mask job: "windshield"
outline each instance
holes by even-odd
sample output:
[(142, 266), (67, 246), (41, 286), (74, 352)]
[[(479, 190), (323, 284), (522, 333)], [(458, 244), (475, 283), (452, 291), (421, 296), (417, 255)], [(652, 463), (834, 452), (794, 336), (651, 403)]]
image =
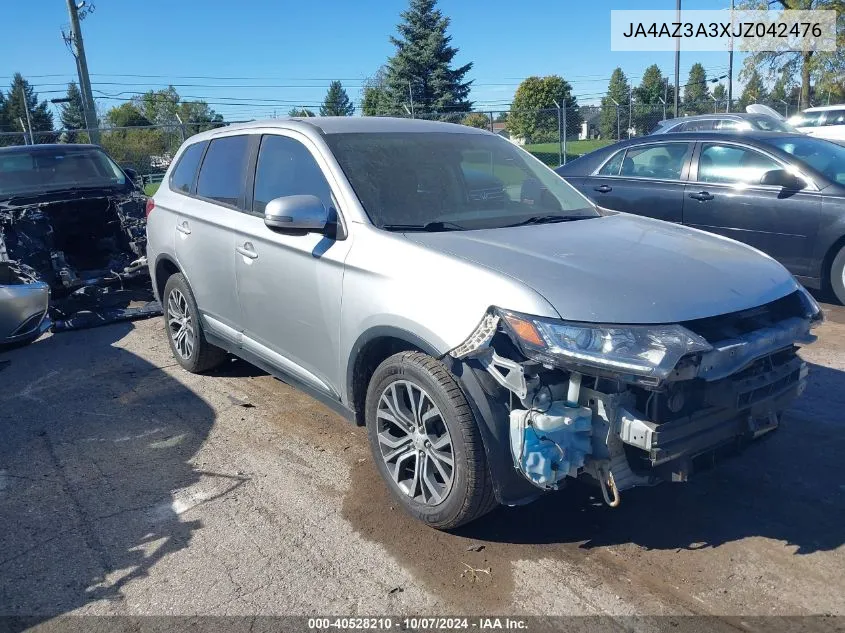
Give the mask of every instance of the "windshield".
[(46, 150), (35, 146), (29, 151), (0, 152), (0, 197), (7, 197), (34, 194), (73, 188), (106, 187), (123, 186), (126, 182), (126, 177), (120, 168), (101, 150), (89, 147), (77, 147), (69, 146)]
[(490, 134), (448, 133), (343, 133), (327, 135), (327, 141), (372, 222), (377, 226), (389, 230), (461, 230), (510, 226), (515, 224), (550, 222), (599, 216), (592, 204), (547, 167), (506, 140)]
[(807, 136), (792, 137), (773, 139), (768, 142), (806, 163), (832, 181), (841, 184), (845, 184), (845, 148), (832, 142)]

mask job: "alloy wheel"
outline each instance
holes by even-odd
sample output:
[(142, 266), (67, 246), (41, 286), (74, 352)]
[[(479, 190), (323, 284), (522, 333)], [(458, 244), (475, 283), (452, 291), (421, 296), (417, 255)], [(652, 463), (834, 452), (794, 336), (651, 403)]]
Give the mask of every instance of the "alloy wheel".
[(393, 482), (402, 492), (418, 502), (428, 505), (437, 505), (447, 497), (454, 479), (454, 451), (448, 428), (439, 409), (427, 392), (418, 385), (408, 380), (397, 380), (386, 387), (379, 400), (377, 411), (377, 436), (381, 455)]
[(189, 360), (194, 350), (195, 340), (195, 332), (193, 320), (187, 300), (181, 291), (175, 288), (168, 295), (167, 310), (168, 328), (177, 353), (185, 360)]

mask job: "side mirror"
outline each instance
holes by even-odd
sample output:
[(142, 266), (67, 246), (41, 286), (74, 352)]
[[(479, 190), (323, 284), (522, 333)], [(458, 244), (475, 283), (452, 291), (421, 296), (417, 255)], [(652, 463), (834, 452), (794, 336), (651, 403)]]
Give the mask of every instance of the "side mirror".
[(327, 209), (319, 198), (313, 195), (292, 195), (276, 198), (267, 203), (264, 213), (264, 221), (266, 226), (272, 230), (283, 231), (324, 232), (327, 226), (329, 218)]
[(131, 168), (122, 168), (127, 177), (134, 182), (138, 181), (139, 175), (137, 171)]
[(784, 169), (776, 169), (765, 172), (761, 179), (760, 184), (767, 185), (778, 186), (785, 189), (796, 190), (802, 189), (807, 186), (804, 180), (790, 172)]

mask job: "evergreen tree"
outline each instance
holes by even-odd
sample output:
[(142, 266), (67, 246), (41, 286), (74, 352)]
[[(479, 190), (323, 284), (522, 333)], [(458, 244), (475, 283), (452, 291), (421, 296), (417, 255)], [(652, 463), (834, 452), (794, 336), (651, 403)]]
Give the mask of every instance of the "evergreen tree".
[(410, 0), (409, 8), (401, 14), (402, 21), (397, 27), (399, 37), (391, 37), (390, 41), (396, 48), (396, 54), (388, 60), (386, 82), (389, 98), (389, 109), (391, 113), (404, 112), (403, 104), (410, 108), (412, 101), (414, 110), (421, 113), (467, 111), (471, 110), (472, 104), (468, 99), (471, 81), (464, 81), (465, 76), (472, 67), (472, 62), (453, 69), (452, 62), (459, 50), (451, 45), (451, 36), (446, 34), (450, 21), (436, 7), (436, 0)]
[(351, 116), (354, 112), (354, 107), (340, 81), (332, 81), (325, 98), (320, 108), (320, 116)]
[(639, 133), (649, 133), (663, 117), (663, 100), (666, 104), (667, 118), (671, 112), (675, 93), (674, 88), (662, 74), (658, 66), (655, 64), (648, 67), (644, 73), (640, 85), (633, 90), (634, 102), (631, 115), (632, 124)]
[(764, 102), (768, 97), (766, 88), (760, 75), (755, 68), (747, 76), (747, 80), (737, 104), (737, 111), (744, 112), (747, 105)]
[(288, 115), (291, 117), (299, 118), (303, 118), (314, 117), (315, 113), (311, 110), (306, 108), (293, 108), (289, 110)]
[(782, 109), (787, 112), (791, 94), (795, 86), (792, 77), (788, 71), (784, 68), (773, 87), (770, 96), (772, 103), (772, 107), (779, 110)]
[(60, 105), (60, 119), (62, 126), (67, 132), (63, 135), (63, 139), (67, 142), (89, 142), (87, 134), (81, 135), (73, 131), (85, 129), (86, 125), (81, 92), (75, 82), (69, 82), (66, 97), (71, 100)]
[[(9, 90), (6, 96), (6, 113), (7, 121), (14, 123), (23, 120), (26, 126), (28, 108), (29, 112), (29, 118), (33, 132), (53, 130), (53, 116), (49, 110), (47, 101), (38, 102), (38, 97), (31, 85), (24, 79), (20, 73), (15, 73)], [(36, 134), (35, 142), (51, 141), (50, 135), (43, 135), (39, 138)]]
[(716, 102), (713, 107), (716, 108), (720, 111), (726, 111), (727, 103), (727, 91), (724, 85), (720, 82), (714, 87), (713, 92), (713, 97)]
[(601, 137), (605, 139), (621, 139), (627, 127), (627, 107), (630, 94), (630, 88), (627, 78), (621, 68), (617, 67), (613, 72), (608, 85), (607, 96), (602, 98), (599, 125)]
[(696, 62), (690, 69), (688, 79), (683, 94), (683, 109), (686, 114), (703, 114), (711, 111), (712, 105), (710, 97), (710, 91), (707, 81), (706, 72), (702, 64)]
[[(9, 122), (7, 114), (7, 103), (5, 94), (0, 89), (0, 132), (9, 132), (14, 131)], [(0, 137), (0, 146), (4, 145), (4, 137)]]

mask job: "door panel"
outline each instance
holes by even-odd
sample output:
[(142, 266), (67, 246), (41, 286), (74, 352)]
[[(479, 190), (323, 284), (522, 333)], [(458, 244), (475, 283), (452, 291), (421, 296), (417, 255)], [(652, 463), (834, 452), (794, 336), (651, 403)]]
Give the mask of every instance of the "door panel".
[(352, 239), (339, 240), (317, 233), (287, 234), (269, 229), (260, 214), (268, 201), (280, 196), (310, 194), (318, 196), (328, 208), (334, 206), (329, 184), (314, 154), (300, 140), (280, 135), (265, 135), (262, 139), (256, 164), (253, 207), (255, 214), (245, 214), (238, 225), (231, 251), (234, 255), (238, 292), (242, 308), (244, 329), (243, 346), (303, 381), (336, 397), (340, 394), (338, 365), (341, 298), (344, 263)]
[(199, 309), (213, 319), (206, 323), (213, 331), (215, 321), (225, 325), (218, 334), (228, 338), (231, 331), (240, 331), (241, 313), (235, 284), (234, 229), (243, 214), (234, 208), (242, 202), (244, 177), (248, 154), (249, 137), (245, 135), (233, 135), (215, 139), (210, 142), (199, 170), (196, 187), (196, 197), (186, 197), (176, 223), (176, 254), (190, 283)]
[(620, 161), (621, 153), (608, 162), (598, 174), (589, 179), (585, 192), (601, 207), (678, 223), (682, 221), (684, 186), (683, 180), (686, 175), (687, 167), (693, 144), (685, 142), (663, 142), (629, 147)]
[(817, 231), (821, 208), (821, 198), (818, 193), (804, 190), (788, 191), (778, 187), (759, 185), (760, 178), (767, 170), (783, 168), (777, 161), (753, 149), (731, 144), (704, 143), (702, 147), (695, 173), (697, 181), (687, 184), (684, 200), (683, 219), (685, 224), (741, 241), (761, 250), (783, 263), (794, 275), (807, 275), (811, 269), (812, 246)]

